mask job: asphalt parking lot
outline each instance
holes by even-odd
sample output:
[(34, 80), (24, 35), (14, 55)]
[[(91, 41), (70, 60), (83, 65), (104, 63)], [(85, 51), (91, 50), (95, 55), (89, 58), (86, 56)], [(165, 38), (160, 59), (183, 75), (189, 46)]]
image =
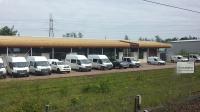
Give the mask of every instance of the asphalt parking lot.
[(21, 80), (33, 80), (44, 79), (61, 78), (70, 77), (85, 76), (89, 76), (102, 75), (108, 73), (126, 72), (135, 71), (150, 70), (157, 69), (174, 68), (176, 67), (176, 64), (172, 63), (168, 63), (165, 65), (155, 65), (141, 64), (143, 65), (139, 68), (134, 68), (120, 69), (104, 70), (93, 70), (90, 72), (82, 72), (72, 71), (69, 73), (53, 73), (50, 75), (46, 75), (42, 76), (38, 75), (37, 76), (35, 75), (31, 75), (28, 77), (12, 78), (8, 77), (5, 79), (1, 79), (0, 81), (4, 81)]

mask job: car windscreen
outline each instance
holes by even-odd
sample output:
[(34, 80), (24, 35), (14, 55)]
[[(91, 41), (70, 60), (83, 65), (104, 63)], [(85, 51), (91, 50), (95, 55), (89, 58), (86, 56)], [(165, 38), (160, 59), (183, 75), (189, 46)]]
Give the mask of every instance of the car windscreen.
[(14, 63), (10, 63), (8, 64), (12, 67), (28, 67), (28, 62), (12, 62)]
[(46, 61), (37, 61), (35, 62), (36, 66), (49, 66), (49, 63)]
[(90, 61), (86, 59), (82, 59), (81, 61), (80, 59), (81, 64), (90, 64)]
[(0, 68), (4, 68), (4, 64), (2, 63), (0, 63)]
[(57, 65), (65, 65), (65, 63), (63, 62), (57, 62)]
[(108, 59), (101, 59), (103, 63), (110, 63), (110, 60)]
[(138, 61), (134, 58), (130, 58), (131, 61)]
[(159, 58), (156, 58), (153, 60), (158, 61), (163, 61)]

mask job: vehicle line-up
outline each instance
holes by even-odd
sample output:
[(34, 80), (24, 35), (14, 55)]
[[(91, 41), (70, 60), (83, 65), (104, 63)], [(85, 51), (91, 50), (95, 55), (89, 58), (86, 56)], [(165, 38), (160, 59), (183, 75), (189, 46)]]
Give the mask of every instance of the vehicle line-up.
[[(70, 73), (72, 69), (73, 70), (83, 72), (83, 71), (88, 72), (92, 70), (93, 69), (104, 70), (108, 70), (116, 68), (122, 69), (120, 68), (129, 68), (140, 67), (141, 65), (140, 61), (138, 60), (134, 57), (122, 57), (122, 59), (114, 60), (109, 60), (109, 58), (105, 55), (94, 54), (92, 55), (88, 55), (88, 57), (81, 55), (74, 53), (76, 54), (67, 54), (65, 60), (61, 61), (57, 59), (48, 59), (44, 56), (34, 56), (22, 57), (8, 56), (4, 58), (0, 57), (0, 77), (6, 78), (7, 74), (13, 77), (29, 76), (29, 74), (42, 75), (51, 75), (52, 72), (61, 73)], [(191, 61), (200, 62), (200, 56), (196, 54), (191, 54), (186, 58), (180, 55), (171, 56), (171, 62), (187, 61)], [(167, 63), (159, 58), (159, 57), (155, 56), (151, 56), (147, 58), (147, 62), (148, 64), (157, 65), (164, 65)]]

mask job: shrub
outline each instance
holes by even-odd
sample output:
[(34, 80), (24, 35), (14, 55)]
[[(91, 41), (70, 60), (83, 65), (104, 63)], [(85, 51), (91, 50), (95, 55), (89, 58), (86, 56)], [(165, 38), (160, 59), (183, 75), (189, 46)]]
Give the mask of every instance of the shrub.
[(101, 82), (94, 84), (90, 84), (85, 87), (84, 87), (82, 91), (86, 93), (90, 92), (93, 93), (106, 93), (110, 91), (110, 86), (108, 82), (109, 81), (101, 81)]

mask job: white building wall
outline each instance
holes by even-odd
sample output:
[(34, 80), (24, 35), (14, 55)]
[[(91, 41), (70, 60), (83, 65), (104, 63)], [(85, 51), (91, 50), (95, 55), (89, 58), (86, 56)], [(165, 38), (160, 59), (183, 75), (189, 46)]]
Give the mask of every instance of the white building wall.
[(143, 59), (139, 59), (140, 62), (143, 63), (147, 63), (147, 52), (144, 52), (143, 55)]
[(50, 54), (48, 53), (41, 53), (41, 56), (44, 56), (48, 59), (50, 59)]

